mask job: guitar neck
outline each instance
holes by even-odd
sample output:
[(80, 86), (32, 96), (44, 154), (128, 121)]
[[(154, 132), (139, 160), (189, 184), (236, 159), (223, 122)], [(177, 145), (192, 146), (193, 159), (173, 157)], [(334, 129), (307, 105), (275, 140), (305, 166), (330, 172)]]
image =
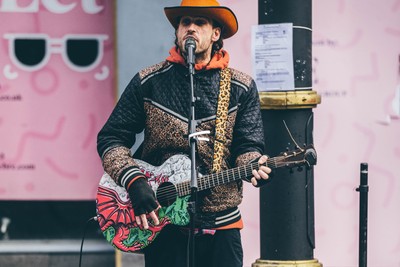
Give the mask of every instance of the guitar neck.
[[(252, 169), (257, 169), (261, 166), (258, 162), (249, 164), (215, 173), (198, 177), (198, 191), (202, 191), (208, 189), (221, 185), (234, 181), (242, 179), (246, 179), (252, 177)], [(182, 197), (191, 194), (190, 181), (186, 181), (176, 185), (178, 195)], [(286, 164), (280, 160), (284, 157), (279, 156), (272, 158), (268, 159), (266, 163), (262, 165), (267, 166), (272, 169), (274, 169), (285, 166)]]

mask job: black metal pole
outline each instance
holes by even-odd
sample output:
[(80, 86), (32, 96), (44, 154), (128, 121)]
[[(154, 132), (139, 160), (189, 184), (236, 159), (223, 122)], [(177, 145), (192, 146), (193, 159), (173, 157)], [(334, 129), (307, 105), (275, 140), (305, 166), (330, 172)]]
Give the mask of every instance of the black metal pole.
[[(278, 91), (259, 92), (265, 133), (266, 152), (273, 157), (286, 149), (295, 150), (296, 143), (301, 146), (308, 144), (313, 144), (313, 108), (320, 103), (320, 97), (312, 88), (312, 0), (259, 0), (258, 14), (259, 24), (293, 23), (293, 52), (294, 82), (295, 88), (284, 88)], [(312, 166), (310, 169), (293, 170), (281, 169), (276, 170), (271, 182), (260, 189), (260, 258), (251, 266), (256, 267), (297, 266), (318, 267), (323, 266), (314, 258), (313, 251), (315, 247), (314, 226), (314, 174)]]
[(368, 163), (360, 163), (360, 186), (355, 190), (360, 193), (359, 214), (359, 267), (367, 267), (367, 237), (368, 205), (368, 193), (369, 189), (368, 184)]
[[(313, 259), (314, 239), (314, 210), (313, 187), (313, 173), (312, 169), (308, 171), (304, 169), (302, 171), (281, 169), (276, 171), (275, 180), (267, 186), (260, 189), (261, 212), (260, 216), (261, 232), (261, 258), (272, 260), (306, 260)], [(312, 90), (311, 47), (312, 43), (311, 20), (311, 0), (259, 0), (259, 24), (293, 23), (293, 60), (295, 79), (295, 88)], [(295, 107), (280, 110), (274, 109), (261, 110), (264, 118), (267, 154), (275, 155), (286, 149), (295, 149), (295, 145), (285, 127), (285, 122), (296, 142), (300, 145), (313, 143), (313, 114), (311, 108), (299, 108)]]
[[(277, 169), (270, 183), (260, 189), (260, 253), (261, 259), (288, 261), (308, 260), (313, 259), (314, 239), (314, 194), (313, 167), (309, 170), (302, 168), (301, 170)], [(313, 143), (312, 133), (313, 127), (312, 112), (309, 110), (285, 110), (280, 112), (268, 111), (263, 111), (264, 124), (274, 125), (274, 128), (266, 128), (266, 135), (267, 153), (270, 155), (277, 155), (279, 151), (292, 150), (296, 147), (285, 128), (283, 121), (287, 124), (289, 129), (295, 140), (300, 145)]]
[(296, 90), (312, 90), (312, 0), (259, 0), (259, 24), (293, 23), (293, 58), (295, 85)]

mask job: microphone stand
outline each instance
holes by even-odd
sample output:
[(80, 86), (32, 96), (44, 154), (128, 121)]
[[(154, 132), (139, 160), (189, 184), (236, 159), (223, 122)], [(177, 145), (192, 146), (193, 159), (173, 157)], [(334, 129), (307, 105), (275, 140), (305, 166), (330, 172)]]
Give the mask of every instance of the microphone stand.
[(190, 100), (189, 135), (190, 152), (191, 164), (191, 196), (190, 200), (188, 204), (188, 210), (190, 217), (189, 247), (188, 249), (189, 255), (188, 262), (188, 266), (193, 267), (195, 266), (195, 223), (196, 209), (197, 193), (198, 189), (197, 180), (196, 156), (197, 144), (197, 138), (196, 136), (200, 133), (196, 133), (196, 129), (197, 123), (195, 117), (195, 110), (196, 98), (194, 90), (194, 71), (195, 57), (194, 52), (196, 48), (196, 42), (191, 38), (186, 40), (185, 46), (187, 54), (187, 61), (189, 69), (190, 86), (191, 96)]
[(195, 267), (195, 228), (196, 206), (198, 188), (197, 175), (196, 159), (197, 145), (197, 140), (208, 141), (210, 140), (205, 137), (198, 137), (201, 135), (206, 134), (210, 134), (210, 131), (204, 131), (196, 132), (197, 120), (196, 122), (195, 111), (196, 101), (199, 99), (195, 96), (194, 87), (194, 73), (195, 57), (194, 53), (196, 49), (196, 41), (192, 38), (188, 38), (185, 43), (185, 47), (187, 54), (187, 62), (189, 69), (190, 86), (191, 96), (190, 105), (189, 132), (188, 136), (190, 145), (191, 171), (191, 197), (188, 203), (188, 212), (190, 216), (189, 248), (188, 266)]

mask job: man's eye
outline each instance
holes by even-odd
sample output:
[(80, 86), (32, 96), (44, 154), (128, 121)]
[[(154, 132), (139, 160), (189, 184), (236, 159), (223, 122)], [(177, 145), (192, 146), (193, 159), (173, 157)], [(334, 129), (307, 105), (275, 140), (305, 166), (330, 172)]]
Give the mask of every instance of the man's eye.
[(181, 24), (186, 26), (191, 24), (191, 22), (192, 20), (188, 18), (184, 18), (181, 20)]
[(207, 22), (206, 20), (202, 19), (196, 19), (194, 23), (199, 26), (205, 25)]

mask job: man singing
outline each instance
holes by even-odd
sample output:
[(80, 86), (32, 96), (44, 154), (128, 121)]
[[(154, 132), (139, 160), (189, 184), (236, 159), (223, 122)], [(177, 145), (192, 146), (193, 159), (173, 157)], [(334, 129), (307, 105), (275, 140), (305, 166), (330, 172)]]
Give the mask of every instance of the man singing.
[[(210, 131), (209, 141), (197, 141), (196, 162), (203, 174), (227, 169), (247, 164), (251, 161), (266, 162), (267, 157), (263, 156), (264, 140), (258, 93), (254, 80), (248, 75), (229, 67), (229, 54), (223, 47), (223, 40), (232, 37), (238, 30), (238, 22), (232, 10), (219, 4), (216, 0), (183, 0), (180, 6), (164, 8), (165, 14), (175, 30), (175, 46), (171, 48), (169, 55), (163, 62), (144, 69), (135, 75), (126, 88), (108, 120), (98, 135), (98, 150), (105, 170), (117, 184), (126, 188), (132, 203), (137, 224), (146, 229), (150, 222), (156, 225), (160, 222), (157, 213), (160, 206), (144, 175), (131, 155), (130, 148), (135, 144), (135, 135), (144, 130), (144, 139), (141, 150), (140, 159), (154, 165), (160, 165), (174, 154), (190, 154), (190, 142), (188, 142), (188, 127), (191, 105), (191, 91), (186, 49), (188, 40), (195, 43), (195, 59), (193, 81), (195, 97), (196, 131)], [(242, 180), (216, 186), (208, 190), (200, 192), (197, 200), (195, 250), (195, 265), (201, 267), (239, 267), (243, 265), (243, 255), (240, 232), (243, 226), (238, 206), (242, 200)], [(167, 225), (151, 245), (144, 249), (146, 267), (166, 266), (175, 267), (186, 267), (188, 259), (188, 226)], [(247, 181), (257, 186), (269, 178), (270, 168), (264, 166), (254, 170)]]

